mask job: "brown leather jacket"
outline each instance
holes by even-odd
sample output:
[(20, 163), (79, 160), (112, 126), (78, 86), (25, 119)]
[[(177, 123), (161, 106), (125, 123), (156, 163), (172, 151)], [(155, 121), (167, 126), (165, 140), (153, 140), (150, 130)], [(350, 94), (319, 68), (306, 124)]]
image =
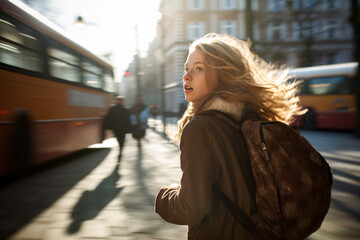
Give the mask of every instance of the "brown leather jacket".
[(155, 210), (162, 218), (171, 223), (188, 225), (188, 239), (216, 239), (227, 240), (225, 239), (251, 240), (256, 238), (250, 233), (239, 223), (234, 218), (226, 208), (214, 192), (213, 187), (214, 183), (218, 183), (223, 192), (250, 215), (254, 208), (254, 204), (251, 200), (245, 178), (242, 173), (241, 168), (247, 165), (241, 162), (249, 161), (245, 144), (241, 134), (226, 122), (213, 116), (200, 114), (194, 117), (186, 126), (183, 131), (180, 144), (181, 156), (180, 156), (182, 172), (181, 187), (174, 188), (168, 187), (163, 187), (157, 195), (155, 205)]

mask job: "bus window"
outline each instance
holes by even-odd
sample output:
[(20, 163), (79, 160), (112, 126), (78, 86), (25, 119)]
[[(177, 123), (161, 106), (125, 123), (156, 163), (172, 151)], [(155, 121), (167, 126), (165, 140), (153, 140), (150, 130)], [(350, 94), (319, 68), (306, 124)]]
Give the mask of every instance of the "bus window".
[(347, 94), (351, 93), (351, 82), (349, 78), (345, 76), (332, 76), (330, 77), (314, 78), (307, 80), (310, 82), (308, 82), (310, 94), (316, 95), (331, 94)]
[(112, 75), (110, 71), (106, 71), (106, 73), (104, 75), (104, 90), (108, 92), (113, 92), (115, 91), (114, 84), (114, 80)]
[(298, 124), (307, 129), (321, 128), (326, 129), (339, 129), (354, 130), (356, 125), (356, 96), (354, 93), (354, 88), (356, 72), (358, 65), (356, 62), (345, 63), (297, 68), (291, 70), (289, 73), (295, 75), (297, 80), (303, 79), (301, 94), (299, 97), (299, 105), (309, 110), (305, 115), (297, 118), (293, 124)]
[[(103, 127), (103, 115), (107, 110), (112, 100), (112, 92), (103, 91), (105, 75), (113, 76), (113, 67), (105, 61), (64, 35), (50, 23), (17, 0), (0, 0), (0, 161), (0, 178), (14, 175), (18, 172), (25, 172), (28, 167), (44, 163), (82, 149), (112, 136), (106, 133)], [(82, 64), (83, 59), (90, 63)], [(90, 85), (85, 85), (85, 80)]]
[(34, 31), (24, 25), (17, 25), (10, 19), (3, 15), (0, 15), (0, 34), (5, 40), (0, 40), (0, 61), (3, 63), (20, 68), (33, 71), (40, 72), (43, 70), (42, 65), (43, 67), (41, 55), (39, 54), (40, 44), (36, 35)]
[(80, 82), (81, 80), (80, 76), (79, 57), (75, 56), (68, 51), (66, 51), (66, 48), (54, 42), (52, 42), (50, 47), (46, 50), (49, 56), (49, 74), (54, 77), (74, 82)]
[(102, 69), (94, 64), (95, 63), (90, 62), (90, 60), (85, 60), (83, 63), (83, 67), (84, 73), (83, 78), (84, 76), (84, 83), (85, 85), (97, 88), (101, 88), (102, 86), (102, 78), (101, 80)]

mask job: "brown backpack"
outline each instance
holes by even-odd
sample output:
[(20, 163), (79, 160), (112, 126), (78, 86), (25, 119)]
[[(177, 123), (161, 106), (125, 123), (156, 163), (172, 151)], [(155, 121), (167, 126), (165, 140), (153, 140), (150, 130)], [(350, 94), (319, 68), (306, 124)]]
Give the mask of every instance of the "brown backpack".
[(314, 232), (319, 229), (329, 209), (331, 197), (331, 188), (333, 181), (331, 170), (325, 159), (312, 147), (310, 143), (291, 127), (283, 123), (270, 121), (266, 122), (246, 120), (240, 124), (224, 113), (212, 111), (211, 115), (221, 118), (237, 129), (244, 137), (250, 157), (252, 174), (255, 184), (254, 194), (257, 212), (250, 217), (222, 192), (217, 183), (215, 188), (220, 199), (239, 222), (250, 231), (257, 235), (259, 239), (278, 240), (290, 240), (304, 239)]

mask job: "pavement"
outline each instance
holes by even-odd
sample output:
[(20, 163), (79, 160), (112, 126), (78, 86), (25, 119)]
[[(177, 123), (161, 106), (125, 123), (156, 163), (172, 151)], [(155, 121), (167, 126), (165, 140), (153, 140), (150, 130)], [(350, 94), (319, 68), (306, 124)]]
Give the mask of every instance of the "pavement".
[(0, 239), (23, 240), (37, 239), (42, 240), (98, 239), (127, 239), (131, 240), (144, 239), (186, 239), (187, 226), (183, 226), (170, 224), (161, 219), (154, 211), (154, 202), (155, 196), (160, 187), (173, 183), (178, 183), (181, 175), (178, 158), (179, 154), (178, 147), (160, 133), (163, 129), (162, 125), (153, 125), (153, 129), (148, 129), (145, 138), (142, 142), (141, 149), (137, 147), (137, 143), (128, 133), (120, 163), (118, 158), (119, 152), (115, 138), (108, 139), (101, 144), (92, 145), (88, 150), (71, 159), (24, 178), (0, 190)]
[[(154, 201), (156, 194), (160, 187), (174, 183), (179, 183), (181, 172), (179, 166), (179, 150), (177, 145), (171, 142), (162, 132), (164, 128), (160, 120), (152, 121), (140, 148), (129, 133), (126, 137), (125, 145), (120, 161), (118, 146), (115, 138), (108, 139), (101, 144), (92, 145), (86, 150), (67, 159), (28, 176), (0, 190), (0, 239), (23, 240), (85, 240), (96, 239), (123, 240), (152, 239), (165, 240), (186, 239), (187, 233), (187, 226), (176, 225), (165, 222), (154, 211)], [(325, 220), (320, 230), (308, 238), (312, 240), (340, 240), (360, 239), (359, 228), (360, 197), (358, 191), (360, 184), (360, 140), (352, 138), (348, 133), (338, 135), (338, 141), (330, 141), (332, 135), (306, 131), (303, 136), (311, 139), (313, 144), (331, 160), (330, 165), (347, 168), (353, 170), (346, 177), (353, 176), (350, 180), (355, 194), (346, 194), (342, 191), (334, 191), (336, 201)], [(175, 131), (175, 120), (170, 120), (165, 129), (171, 133)], [(337, 174), (338, 179), (343, 176)]]

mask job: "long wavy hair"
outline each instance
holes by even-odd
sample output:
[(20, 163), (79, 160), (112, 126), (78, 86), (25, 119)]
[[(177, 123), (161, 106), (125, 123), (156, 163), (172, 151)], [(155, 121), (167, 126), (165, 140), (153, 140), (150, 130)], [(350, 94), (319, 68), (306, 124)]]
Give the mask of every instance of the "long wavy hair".
[(210, 105), (213, 99), (220, 98), (231, 103), (236, 103), (240, 102), (244, 103), (244, 115), (254, 116), (258, 120), (280, 121), (289, 124), (295, 115), (302, 115), (304, 112), (299, 105), (299, 100), (296, 95), (298, 83), (287, 81), (292, 77), (288, 75), (288, 70), (285, 66), (277, 67), (267, 62), (255, 54), (250, 49), (250, 42), (243, 41), (226, 34), (209, 33), (203, 37), (194, 41), (189, 48), (189, 52), (196, 50), (200, 50), (206, 68), (210, 68), (216, 71), (219, 83), (219, 88), (200, 102), (195, 102), (189, 103), (188, 107), (181, 119), (178, 122), (178, 133), (174, 136), (173, 141), (180, 141), (182, 130), (192, 117), (204, 110)]

